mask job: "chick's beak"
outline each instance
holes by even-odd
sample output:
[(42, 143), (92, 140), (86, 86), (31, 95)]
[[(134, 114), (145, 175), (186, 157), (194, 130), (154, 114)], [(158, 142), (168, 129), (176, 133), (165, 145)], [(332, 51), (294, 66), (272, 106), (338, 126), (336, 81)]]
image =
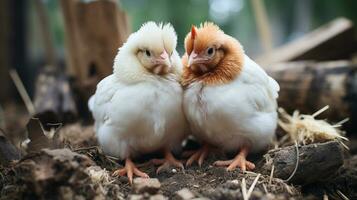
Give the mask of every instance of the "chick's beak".
[(170, 58), (168, 53), (165, 51), (164, 50), (156, 60), (156, 63), (162, 65), (164, 65), (170, 68), (171, 66)]
[(199, 55), (195, 52), (193, 51), (190, 55), (188, 61), (188, 66), (191, 67), (193, 67), (191, 66), (197, 64), (201, 65), (205, 65), (208, 62), (209, 58), (203, 55)]
[(195, 64), (198, 56), (198, 54), (197, 54), (193, 51), (190, 55), (188, 61), (188, 66), (192, 66), (190, 65)]

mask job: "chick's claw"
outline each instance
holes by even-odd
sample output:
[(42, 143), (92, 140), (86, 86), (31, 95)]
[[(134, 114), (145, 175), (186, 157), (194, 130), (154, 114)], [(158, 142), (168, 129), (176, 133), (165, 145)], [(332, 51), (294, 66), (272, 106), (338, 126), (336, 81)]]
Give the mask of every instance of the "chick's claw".
[(124, 176), (126, 174), (129, 180), (130, 184), (132, 184), (133, 180), (133, 176), (135, 175), (144, 178), (149, 178), (149, 176), (145, 173), (139, 170), (135, 165), (130, 159), (126, 159), (125, 167), (121, 169), (114, 171), (112, 175), (115, 176)]
[(204, 145), (206, 146), (204, 146), (200, 149), (193, 153), (186, 162), (186, 166), (190, 166), (196, 161), (200, 167), (201, 167), (205, 158), (207, 157), (209, 150), (208, 146)]
[(170, 153), (172, 152), (166, 152), (165, 154), (165, 158), (163, 159), (152, 159), (151, 162), (155, 165), (160, 165), (156, 171), (157, 175), (158, 174), (163, 170), (167, 169), (171, 166), (173, 166), (179, 168), (183, 171), (184, 171), (184, 166), (181, 162), (174, 158), (174, 156)]
[(242, 169), (243, 171), (250, 170), (250, 171), (254, 169), (255, 167), (254, 163), (247, 161), (245, 157), (241, 155), (239, 155), (234, 158), (235, 159), (223, 161), (218, 161), (214, 162), (214, 165), (217, 166), (228, 166), (227, 169), (227, 171), (232, 171), (238, 167)]

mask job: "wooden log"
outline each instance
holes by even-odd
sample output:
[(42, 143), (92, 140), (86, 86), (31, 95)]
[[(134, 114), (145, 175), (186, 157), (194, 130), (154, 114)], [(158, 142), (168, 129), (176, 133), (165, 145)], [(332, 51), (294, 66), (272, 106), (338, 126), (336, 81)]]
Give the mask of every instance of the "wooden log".
[(353, 22), (345, 18), (338, 18), (327, 24), (300, 38), (293, 41), (257, 58), (256, 61), (264, 67), (270, 68), (270, 64), (282, 62), (302, 60), (315, 60), (324, 61), (329, 60), (348, 59), (352, 57), (355, 52), (357, 52), (357, 41), (355, 35), (355, 30)]
[(281, 88), (279, 93), (278, 104), (290, 113), (297, 109), (302, 113), (311, 114), (328, 104), (331, 108), (321, 115), (321, 118), (326, 118), (330, 121), (337, 122), (346, 118), (349, 117), (351, 120), (344, 125), (344, 130), (348, 130), (348, 133), (353, 133), (357, 131), (357, 64), (346, 60), (342, 61), (320, 62), (297, 62), (283, 63), (275, 64), (266, 71), (276, 80), (277, 80)]
[[(285, 180), (291, 176), (290, 183), (301, 184), (302, 185), (325, 180), (334, 175), (343, 164), (343, 150), (339, 143), (335, 141), (313, 144), (298, 147), (298, 152), (295, 146), (290, 146), (277, 149), (271, 150), (264, 156), (265, 159), (260, 163), (258, 168), (262, 174), (269, 175), (271, 174), (272, 168), (274, 165), (273, 177)], [(297, 159), (297, 151), (299, 156)]]

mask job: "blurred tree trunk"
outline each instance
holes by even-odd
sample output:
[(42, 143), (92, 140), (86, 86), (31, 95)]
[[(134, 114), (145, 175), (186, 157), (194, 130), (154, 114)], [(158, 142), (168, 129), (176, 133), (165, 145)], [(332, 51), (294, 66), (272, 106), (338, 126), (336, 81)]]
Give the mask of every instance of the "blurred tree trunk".
[(2, 0), (4, 1), (0, 1), (0, 24), (2, 28), (0, 32), (0, 83), (1, 87), (0, 92), (0, 102), (6, 101), (8, 97), (9, 93), (9, 78), (8, 74), (9, 60), (8, 42), (9, 36), (9, 31), (10, 33), (9, 26), (10, 21), (9, 18), (9, 12), (8, 14), (9, 8), (9, 1), (7, 0)]
[(1, 29), (0, 34), (0, 83), (1, 87), (0, 92), (0, 101), (2, 102), (10, 100), (13, 94), (17, 94), (12, 89), (12, 87), (9, 75), (9, 68), (16, 68), (26, 85), (28, 85), (28, 80), (26, 76), (27, 72), (26, 64), (25, 33), (26, 28), (25, 23), (26, 7), (26, 1), (18, 0), (0, 0), (0, 25)]
[(107, 0), (85, 2), (77, 0), (61, 0), (62, 9), (64, 14), (66, 43), (67, 45), (67, 68), (71, 76), (74, 77), (76, 88), (79, 95), (79, 102), (76, 104), (83, 107), (79, 107), (80, 114), (88, 113), (87, 105), (87, 101), (94, 92), (97, 83), (106, 76), (112, 73), (113, 61), (118, 49), (126, 39), (129, 33), (126, 13), (120, 9), (115, 1)]

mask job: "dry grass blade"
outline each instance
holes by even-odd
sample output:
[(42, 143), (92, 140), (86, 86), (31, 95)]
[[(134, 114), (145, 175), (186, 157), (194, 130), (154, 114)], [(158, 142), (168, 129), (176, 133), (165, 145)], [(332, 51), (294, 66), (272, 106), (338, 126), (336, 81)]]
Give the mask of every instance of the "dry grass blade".
[(266, 185), (263, 183), (262, 185), (264, 190), (267, 195), (268, 193), (268, 191)]
[(247, 192), (246, 185), (246, 181), (244, 177), (241, 182), (241, 187), (243, 198), (244, 200), (248, 200)]
[(278, 122), (279, 125), (287, 134), (280, 139), (279, 144), (282, 145), (290, 144), (296, 141), (300, 144), (308, 144), (320, 142), (325, 142), (333, 140), (337, 140), (341, 142), (349, 140), (343, 136), (344, 132), (339, 128), (349, 119), (345, 119), (333, 125), (324, 120), (319, 120), (315, 118), (329, 108), (329, 106), (326, 106), (311, 115), (300, 114), (296, 110), (291, 116), (283, 109), (279, 107), (280, 118)]
[(329, 107), (327, 104), (326, 106), (312, 114), (312, 115), (310, 116), (315, 117), (319, 115), (328, 109), (329, 109)]
[(271, 186), (273, 176), (275, 168), (275, 167), (273, 164), (272, 167), (269, 179), (269, 186)]
[(344, 200), (348, 200), (350, 199), (339, 190), (337, 190), (337, 194)]
[(20, 78), (16, 70), (12, 69), (9, 72), (12, 79), (20, 95), (23, 100), (28, 111), (31, 116), (33, 116), (35, 113), (35, 108), (23, 84), (23, 83)]
[(283, 180), (286, 182), (290, 181), (292, 179), (296, 172), (298, 168), (299, 162), (300, 162), (299, 155), (298, 143), (295, 141), (296, 155), (296, 162), (295, 167), (292, 173), (288, 178), (289, 179)]
[(254, 180), (247, 193), (247, 199), (249, 199), (255, 187), (255, 186), (261, 175), (262, 174), (258, 174), (256, 178)]

